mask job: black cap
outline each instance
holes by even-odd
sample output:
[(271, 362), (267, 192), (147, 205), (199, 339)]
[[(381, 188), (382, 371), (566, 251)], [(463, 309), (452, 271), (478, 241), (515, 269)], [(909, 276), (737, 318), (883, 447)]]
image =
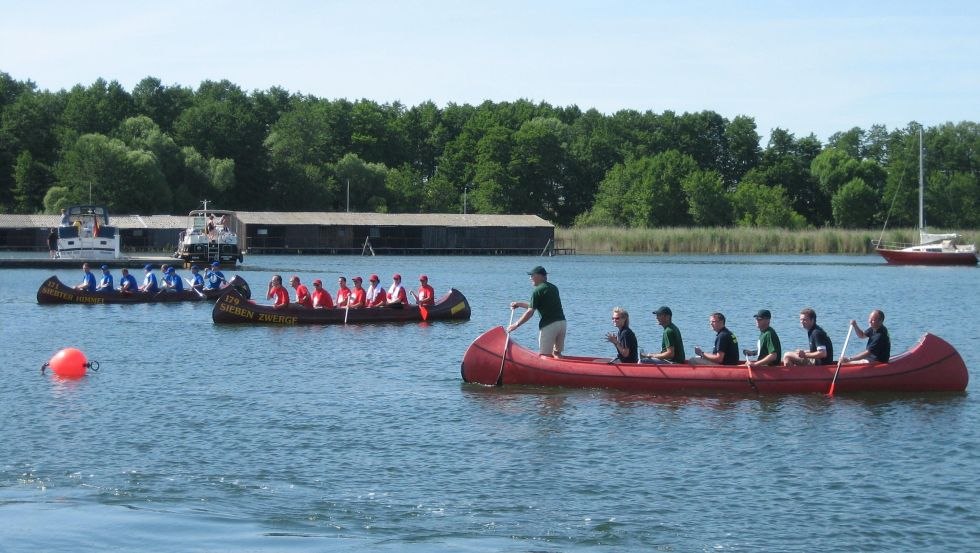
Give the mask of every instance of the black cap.
[(547, 273), (544, 267), (542, 266), (535, 266), (529, 273), (528, 271), (528, 275), (533, 275), (537, 274), (542, 275), (547, 275)]
[(665, 315), (672, 316), (672, 312), (670, 308), (666, 306), (661, 306), (661, 307), (654, 311), (653, 313), (657, 315)]
[(760, 309), (754, 316), (754, 318), (759, 319), (771, 319), (771, 315), (770, 311), (765, 309)]

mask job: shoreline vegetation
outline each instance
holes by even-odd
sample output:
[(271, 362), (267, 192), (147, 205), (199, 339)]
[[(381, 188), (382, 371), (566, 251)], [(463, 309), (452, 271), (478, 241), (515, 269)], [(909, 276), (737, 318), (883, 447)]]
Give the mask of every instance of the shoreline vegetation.
[[(623, 254), (642, 253), (673, 254), (867, 254), (875, 252), (871, 241), (881, 238), (886, 243), (899, 243), (910, 244), (918, 241), (918, 230), (913, 228), (886, 230), (883, 237), (881, 231), (867, 229), (855, 230), (829, 228), (805, 230), (790, 230), (778, 228), (740, 227), (680, 227), (646, 228), (590, 227), (555, 227), (555, 247), (572, 249), (576, 254)], [(980, 231), (960, 231), (963, 243), (974, 243), (980, 242)]]

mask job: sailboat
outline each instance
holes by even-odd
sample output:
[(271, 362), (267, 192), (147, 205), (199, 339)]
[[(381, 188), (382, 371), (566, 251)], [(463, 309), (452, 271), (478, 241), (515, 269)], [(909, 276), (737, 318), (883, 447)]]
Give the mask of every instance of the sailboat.
[(919, 244), (909, 244), (884, 243), (881, 239), (873, 242), (876, 250), (889, 264), (906, 265), (977, 265), (976, 244), (960, 244), (960, 235), (951, 233), (937, 234), (927, 232), (924, 219), (924, 166), (923, 131), (919, 128)]

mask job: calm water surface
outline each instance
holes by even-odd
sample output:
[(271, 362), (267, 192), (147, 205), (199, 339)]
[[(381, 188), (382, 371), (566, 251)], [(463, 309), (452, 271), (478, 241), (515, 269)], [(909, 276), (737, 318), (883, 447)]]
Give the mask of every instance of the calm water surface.
[[(274, 272), (335, 284), (338, 275), (403, 273), (408, 284), (425, 271), (440, 295), (453, 285), (469, 297), (474, 314), (471, 322), (349, 327), (257, 328), (216, 326), (210, 320), (211, 305), (38, 306), (34, 294), (49, 270), (0, 270), (0, 318), (4, 354), (0, 438), (0, 551), (586, 551), (596, 549), (626, 551), (944, 551), (969, 549), (980, 543), (980, 418), (977, 268), (889, 268), (873, 257), (787, 256), (562, 257), (546, 259), (519, 257), (254, 257), (241, 273), (259, 293)], [(797, 319), (800, 308), (811, 305), (839, 349), (851, 317), (863, 322), (874, 306), (885, 310), (895, 352), (906, 349), (928, 330), (956, 345), (975, 376), (965, 394), (759, 397), (630, 394), (612, 391), (477, 387), (460, 382), (459, 363), (466, 346), (484, 330), (508, 322), (508, 301), (529, 296), (528, 269), (542, 261), (561, 290), (569, 323), (568, 354), (613, 355), (602, 335), (612, 329), (608, 312), (618, 304), (629, 309), (643, 350), (658, 346), (661, 332), (650, 312), (661, 304), (671, 305), (689, 351), (713, 343), (706, 316), (719, 309), (744, 344), (758, 335), (751, 314), (768, 307), (785, 348), (806, 343)], [(79, 347), (103, 367), (80, 381), (66, 382), (38, 373), (41, 364), (67, 345)], [(537, 324), (526, 324), (513, 337), (523, 345), (534, 345)], [(58, 270), (59, 277), (74, 285), (81, 272)]]

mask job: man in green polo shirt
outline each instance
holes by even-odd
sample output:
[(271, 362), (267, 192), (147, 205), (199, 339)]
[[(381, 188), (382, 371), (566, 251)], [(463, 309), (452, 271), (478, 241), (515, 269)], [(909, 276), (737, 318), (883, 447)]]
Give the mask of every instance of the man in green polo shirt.
[(528, 273), (534, 286), (530, 302), (515, 301), (510, 304), (511, 309), (526, 308), (527, 310), (517, 321), (508, 327), (507, 332), (512, 332), (530, 319), (537, 310), (541, 315), (539, 323), (539, 354), (544, 355), (551, 355), (557, 358), (561, 356), (563, 350), (566, 331), (566, 322), (561, 302), (558, 288), (547, 280), (547, 271), (541, 266), (536, 266)]

